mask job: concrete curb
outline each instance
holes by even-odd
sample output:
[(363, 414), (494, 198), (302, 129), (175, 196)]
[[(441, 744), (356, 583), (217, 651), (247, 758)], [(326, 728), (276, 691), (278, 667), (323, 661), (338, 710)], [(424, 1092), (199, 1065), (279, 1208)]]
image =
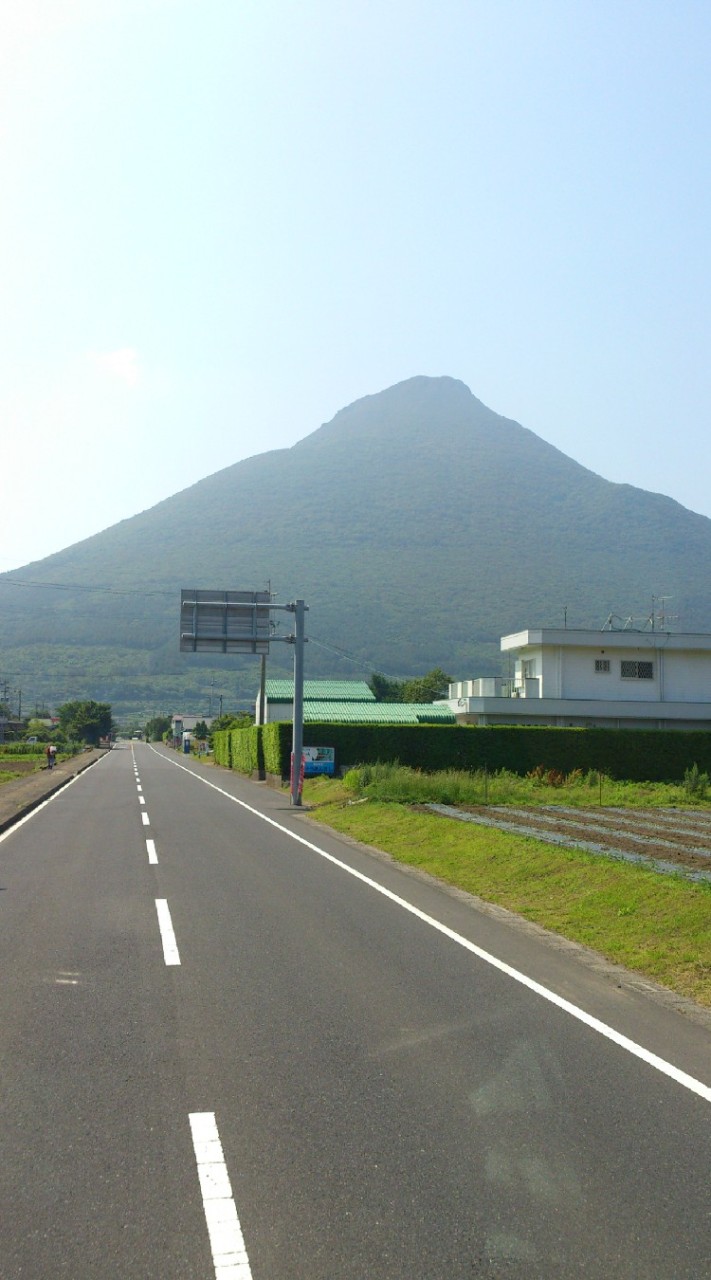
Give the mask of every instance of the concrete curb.
[(93, 749), (57, 765), (51, 773), (47, 770), (3, 784), (0, 788), (0, 833), (5, 832), (46, 800), (55, 794), (81, 773), (99, 761), (107, 752), (103, 749)]

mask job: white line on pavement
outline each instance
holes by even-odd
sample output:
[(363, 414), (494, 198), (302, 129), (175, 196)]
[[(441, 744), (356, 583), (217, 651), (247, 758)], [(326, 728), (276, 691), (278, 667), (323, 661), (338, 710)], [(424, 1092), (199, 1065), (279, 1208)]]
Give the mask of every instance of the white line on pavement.
[(252, 1280), (252, 1274), (237, 1212), (214, 1113), (191, 1113), (189, 1117), (205, 1216), (210, 1240), (216, 1280)]
[(150, 823), (149, 815), (144, 810), (141, 814), (143, 825), (147, 826), (151, 824)]
[(166, 965), (180, 965), (181, 963), (168, 905), (166, 899), (155, 899), (161, 937)]
[(78, 782), (94, 769), (100, 767), (109, 756), (108, 751), (105, 756), (101, 758), (93, 765), (81, 771), (70, 779), (55, 792), (19, 819), (10, 827), (0, 834), (0, 844), (12, 836), (17, 830), (31, 820), (48, 805), (64, 795), (68, 788)]
[(146, 845), (149, 864), (157, 864), (158, 860), (155, 843), (154, 839), (146, 839)]
[(138, 798), (139, 800), (139, 805), (145, 805), (146, 803), (145, 797), (141, 794)]
[(666, 1076), (706, 1101), (711, 1102), (711, 1087), (698, 1080), (617, 1031), (610, 1026), (485, 950), (377, 882), (293, 831), (189, 769), (159, 752), (154, 752), (168, 763), (180, 769), (266, 823), (307, 848), (388, 899), (491, 966)]

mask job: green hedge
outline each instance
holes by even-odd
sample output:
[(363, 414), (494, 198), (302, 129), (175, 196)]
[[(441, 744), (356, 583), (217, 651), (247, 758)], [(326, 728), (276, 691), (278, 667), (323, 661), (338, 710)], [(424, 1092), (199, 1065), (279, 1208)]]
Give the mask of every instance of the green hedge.
[[(334, 746), (337, 771), (356, 764), (393, 761), (428, 772), (451, 769), (496, 771), (503, 768), (522, 776), (539, 766), (567, 774), (575, 769), (599, 771), (618, 780), (679, 782), (695, 763), (704, 771), (711, 771), (711, 733), (704, 731), (612, 730), (506, 726), (477, 727), (420, 725), (414, 726), (307, 724), (304, 729), (304, 745)], [(230, 761), (218, 757), (217, 740), (227, 735), (215, 734), (215, 760), (250, 773), (257, 769), (288, 778), (292, 738), (292, 724), (283, 722), (232, 732)], [(238, 757), (248, 768), (236, 764)]]
[(266, 773), (283, 777), (289, 777), (293, 727), (291, 723), (277, 722), (265, 725), (261, 731), (264, 759), (264, 768)]
[(219, 765), (226, 766), (251, 777), (255, 772), (260, 776), (264, 776), (264, 764), (261, 728), (253, 725), (245, 728), (219, 731), (213, 735), (213, 760)]
[(264, 770), (261, 743), (261, 734), (258, 726), (253, 725), (246, 728), (230, 730), (232, 768), (249, 776), (256, 773), (263, 777)]
[(215, 763), (224, 767), (232, 768), (231, 744), (230, 739), (231, 731), (227, 730), (215, 732), (212, 738), (213, 758)]

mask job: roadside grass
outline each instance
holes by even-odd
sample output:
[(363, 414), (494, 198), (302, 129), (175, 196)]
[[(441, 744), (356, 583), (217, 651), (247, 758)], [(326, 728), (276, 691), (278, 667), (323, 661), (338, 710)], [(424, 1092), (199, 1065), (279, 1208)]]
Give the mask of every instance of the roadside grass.
[(402, 766), (395, 762), (362, 765), (350, 770), (342, 781), (348, 793), (403, 803), (438, 803), (466, 805), (496, 804), (588, 806), (598, 804), (617, 807), (665, 807), (674, 806), (711, 808), (706, 775), (691, 776), (679, 783), (630, 782), (612, 779), (594, 769), (587, 772), (575, 770), (566, 775), (554, 770), (537, 769), (523, 777), (505, 770), (489, 773), (483, 769), (473, 772), (451, 770), (428, 773)]
[[(46, 769), (47, 765), (44, 753), (35, 752), (31, 754), (19, 755), (0, 752), (0, 786), (31, 775)], [(71, 751), (57, 751), (57, 764), (71, 758), (75, 753)]]
[[(317, 779), (306, 783), (304, 795), (314, 819), (450, 884), (512, 911), (567, 938), (592, 948), (612, 960), (711, 1008), (711, 886), (662, 875), (642, 866), (622, 863), (489, 828), (483, 829), (412, 808), (410, 804), (362, 797), (354, 802), (352, 790), (340, 780)], [(645, 803), (636, 797), (631, 804)]]
[(44, 759), (37, 756), (27, 757), (7, 756), (0, 753), (0, 785), (28, 776), (41, 770), (44, 766)]

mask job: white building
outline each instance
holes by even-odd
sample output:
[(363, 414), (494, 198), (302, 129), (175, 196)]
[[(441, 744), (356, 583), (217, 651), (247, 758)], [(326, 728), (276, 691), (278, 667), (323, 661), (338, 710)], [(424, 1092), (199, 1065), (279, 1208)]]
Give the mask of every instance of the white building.
[(178, 738), (182, 737), (184, 733), (192, 734), (197, 724), (204, 721), (208, 728), (212, 723), (212, 718), (203, 716), (183, 714), (174, 714), (171, 718), (171, 731), (173, 738)]
[(547, 725), (589, 727), (671, 729), (711, 729), (711, 635), (670, 633), (666, 631), (544, 629), (524, 631), (502, 637), (501, 648), (511, 659), (511, 678), (487, 677), (450, 684), (446, 702), (461, 723)]

